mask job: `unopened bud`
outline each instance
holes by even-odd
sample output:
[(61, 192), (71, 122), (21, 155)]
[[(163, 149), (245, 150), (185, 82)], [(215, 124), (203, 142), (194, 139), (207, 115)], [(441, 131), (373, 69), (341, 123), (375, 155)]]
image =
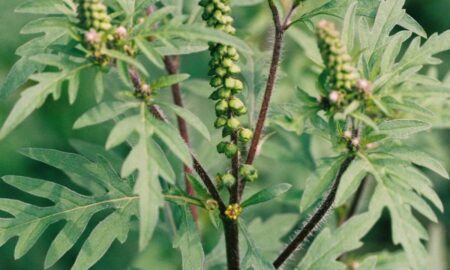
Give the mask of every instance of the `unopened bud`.
[(235, 177), (231, 174), (230, 173), (226, 173), (221, 176), (221, 177), (223, 185), (228, 186), (226, 187), (230, 187), (234, 185), (236, 181)]
[(228, 143), (225, 147), (224, 154), (229, 158), (231, 158), (235, 156), (238, 152), (238, 148), (236, 144), (232, 143)]
[(205, 206), (207, 210), (212, 211), (216, 210), (218, 207), (218, 202), (216, 200), (212, 199), (207, 199), (205, 203)]
[(253, 138), (253, 131), (249, 129), (245, 128), (241, 128), (239, 132), (239, 140), (245, 143), (249, 141)]

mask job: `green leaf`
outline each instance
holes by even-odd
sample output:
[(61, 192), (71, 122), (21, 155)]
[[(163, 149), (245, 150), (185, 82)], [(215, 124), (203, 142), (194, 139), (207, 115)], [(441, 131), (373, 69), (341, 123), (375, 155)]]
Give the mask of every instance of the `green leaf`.
[(22, 13), (44, 14), (51, 15), (55, 14), (56, 15), (61, 14), (72, 15), (76, 12), (67, 6), (60, 0), (40, 0), (38, 1), (32, 0), (22, 4), (15, 9), (15, 12)]
[(104, 90), (103, 73), (100, 69), (97, 69), (95, 75), (94, 82), (95, 80), (95, 94), (96, 102), (98, 103), (103, 99), (105, 88)]
[(427, 239), (427, 232), (419, 222), (415, 218), (412, 213), (410, 206), (406, 204), (402, 197), (394, 191), (388, 189), (382, 182), (378, 182), (379, 184), (372, 198), (369, 208), (373, 211), (379, 212), (384, 207), (388, 207), (391, 218), (393, 241), (394, 244), (401, 244), (407, 256), (411, 268), (415, 270), (426, 269), (426, 264), (427, 253), (421, 241), (422, 240)]
[(162, 59), (162, 55), (156, 50), (150, 42), (142, 38), (136, 38), (135, 40), (136, 44), (144, 55), (145, 55), (147, 59), (160, 69), (164, 68), (164, 64)]
[(191, 184), (194, 190), (197, 197), (204, 199), (210, 198), (211, 197), (205, 186), (202, 184), (200, 182), (195, 176), (188, 174), (187, 177), (188, 180)]
[(362, 244), (361, 240), (370, 230), (379, 218), (380, 213), (365, 213), (353, 217), (333, 232), (328, 228), (325, 229), (318, 235), (309, 248), (306, 254), (296, 269), (307, 270), (317, 270), (330, 269), (343, 270), (347, 268), (344, 263), (336, 261), (338, 257), (347, 252), (359, 248)]
[(134, 193), (139, 195), (139, 214), (140, 218), (139, 223), (140, 232), (139, 239), (139, 247), (141, 251), (148, 245), (156, 226), (159, 214), (159, 208), (163, 206), (164, 200), (161, 187), (158, 178), (158, 168), (152, 156), (151, 149), (148, 145), (147, 142), (151, 134), (148, 132), (148, 128), (145, 123), (137, 127), (140, 135), (138, 143), (133, 147), (123, 164), (121, 172), (122, 177), (128, 177), (136, 170), (138, 174), (134, 188)]
[(323, 160), (322, 162), (316, 170), (316, 172), (312, 173), (308, 178), (306, 182), (306, 186), (303, 195), (301, 199), (300, 206), (301, 211), (305, 211), (324, 195), (324, 194), (334, 180), (339, 170), (339, 169), (345, 158), (341, 156), (333, 159)]
[(141, 122), (141, 120), (140, 116), (135, 115), (123, 119), (117, 122), (113, 129), (111, 131), (106, 142), (106, 149), (110, 149), (122, 143), (127, 140), (130, 136), (138, 127)]
[(105, 50), (101, 51), (106, 55), (124, 62), (129, 64), (137, 68), (144, 76), (148, 77), (149, 75), (146, 69), (140, 62), (129, 56), (121, 52), (113, 50)]
[[(260, 252), (264, 257), (269, 258), (275, 258), (286, 244), (284, 242), (284, 237), (290, 234), (292, 229), (292, 223), (301, 218), (297, 213), (280, 213), (263, 220), (260, 216), (254, 219), (248, 224), (248, 231), (250, 231), (256, 246), (260, 247)], [(274, 232), (269, 234), (266, 232)], [(270, 242), (270, 245), (266, 244)]]
[(192, 159), (189, 148), (180, 136), (177, 129), (170, 125), (162, 122), (153, 118), (149, 118), (150, 121), (155, 130), (155, 132), (158, 136), (165, 144), (182, 162), (188, 166), (192, 166)]
[(375, 268), (377, 264), (378, 259), (377, 256), (370, 256), (363, 260), (358, 268), (358, 270), (375, 270)]
[(250, 269), (267, 270), (271, 270), (275, 269), (271, 263), (261, 254), (259, 249), (254, 242), (245, 225), (241, 222), (239, 222), (239, 227), (246, 241), (247, 245), (247, 250), (241, 264), (243, 265), (243, 269)]
[(146, 34), (158, 37), (167, 38), (181, 38), (192, 41), (195, 40), (209, 41), (214, 42), (218, 42), (222, 44), (229, 45), (234, 47), (243, 53), (248, 54), (252, 54), (251, 48), (244, 42), (240, 39), (234, 36), (227, 34), (222, 31), (208, 28), (202, 25), (196, 24), (190, 25), (182, 25), (174, 27), (169, 25), (161, 27), (155, 30), (153, 28), (151, 31), (147, 30), (149, 32), (140, 33), (145, 36)]
[(241, 205), (244, 208), (253, 205), (265, 202), (273, 199), (288, 191), (292, 186), (292, 185), (286, 183), (282, 183), (276, 185), (269, 188), (264, 189), (254, 194), (244, 201)]
[[(0, 140), (5, 137), (30, 115), (33, 111), (42, 106), (46, 99), (50, 94), (54, 94), (55, 98), (58, 97), (57, 92), (58, 94), (60, 84), (91, 65), (80, 62), (75, 62), (64, 57), (58, 57), (56, 61), (60, 61), (56, 65), (63, 67), (63, 70), (59, 72), (49, 72), (37, 74), (30, 78), (38, 83), (23, 91), (20, 98), (13, 108), (2, 127), (0, 131)], [(53, 57), (48, 56), (48, 59), (52, 59)]]
[(355, 160), (348, 168), (343, 175), (336, 195), (335, 204), (337, 207), (345, 204), (348, 199), (356, 192), (361, 182), (367, 174), (367, 163), (363, 160)]
[(191, 76), (188, 74), (174, 74), (176, 75), (172, 75), (162, 76), (160, 77), (156, 80), (150, 82), (150, 86), (152, 90), (156, 90), (168, 87), (186, 80)]
[(240, 6), (238, 7), (245, 6), (251, 6), (260, 4), (264, 2), (264, 0), (248, 0), (242, 1), (236, 0), (232, 0), (231, 3), (232, 6)]
[(22, 85), (27, 81), (30, 75), (37, 71), (40, 66), (39, 64), (31, 62), (26, 58), (22, 58), (16, 62), (9, 72), (7, 76), (4, 81), (0, 87), (0, 98), (3, 99), (10, 95), (14, 91)]
[(381, 134), (386, 134), (393, 138), (405, 138), (417, 133), (427, 130), (431, 128), (431, 124), (421, 121), (417, 120), (399, 119), (391, 120), (380, 123), (378, 127)]
[[(8, 184), (29, 194), (52, 201), (53, 205), (44, 207), (31, 204), (17, 200), (4, 198), (0, 199), (0, 210), (12, 214), (12, 218), (0, 219), (0, 246), (10, 239), (17, 236), (18, 240), (15, 251), (15, 257), (19, 258), (26, 254), (50, 225), (64, 221), (64, 226), (59, 230), (57, 235), (50, 245), (45, 261), (45, 268), (51, 267), (79, 241), (81, 235), (85, 233), (88, 223), (95, 214), (108, 209), (113, 211), (91, 231), (83, 244), (72, 269), (88, 269), (98, 261), (107, 251), (114, 240), (124, 243), (131, 227), (131, 217), (137, 215), (137, 196), (132, 194), (132, 189), (124, 182), (118, 176), (111, 168), (107, 161), (99, 159), (97, 163), (86, 161), (85, 169), (96, 175), (103, 186), (103, 192), (99, 194), (95, 192), (89, 196), (78, 193), (62, 185), (49, 181), (19, 176), (6, 176), (2, 179)], [(72, 158), (80, 160), (78, 156), (73, 154), (63, 153), (68, 158), (65, 162), (70, 163)], [(85, 183), (93, 180), (86, 175), (78, 175)], [(50, 155), (55, 152), (51, 150), (41, 150), (41, 152)]]
[(176, 239), (174, 239), (174, 248), (179, 248), (181, 252), (182, 258), (182, 268), (187, 270), (190, 269), (204, 269), (204, 265), (205, 257), (199, 234), (195, 223), (192, 217), (189, 207), (185, 205), (182, 207), (181, 216), (181, 224), (176, 236)]
[(162, 107), (172, 111), (182, 118), (189, 124), (194, 128), (201, 134), (209, 141), (211, 140), (211, 137), (209, 132), (207, 128), (203, 123), (202, 120), (193, 113), (187, 109), (183, 107), (180, 107), (170, 103), (165, 103), (159, 102), (158, 104)]
[(449, 179), (449, 175), (447, 171), (443, 165), (437, 160), (430, 155), (424, 152), (412, 149), (399, 148), (395, 148), (389, 153), (403, 160), (409, 161), (420, 166), (422, 166), (431, 170), (440, 175), (446, 179)]
[(357, 28), (355, 27), (356, 23), (356, 12), (358, 3), (359, 2), (355, 1), (354, 2), (350, 4), (347, 10), (346, 14), (344, 18), (344, 22), (342, 30), (342, 37), (341, 37), (343, 44), (346, 44), (347, 49), (350, 53), (353, 50), (354, 42)]
[(191, 41), (187, 41), (179, 39), (175, 39), (170, 41), (170, 46), (165, 44), (153, 45), (155, 46), (155, 50), (161, 55), (165, 56), (178, 55), (185, 55), (204, 51), (208, 50), (208, 47), (207, 42), (203, 41), (194, 41), (196, 40)]
[(78, 129), (102, 123), (112, 119), (120, 115), (133, 108), (137, 108), (140, 104), (137, 102), (129, 102), (113, 101), (108, 102), (104, 102), (91, 109), (85, 113), (79, 118), (77, 120), (74, 125), (74, 129)]

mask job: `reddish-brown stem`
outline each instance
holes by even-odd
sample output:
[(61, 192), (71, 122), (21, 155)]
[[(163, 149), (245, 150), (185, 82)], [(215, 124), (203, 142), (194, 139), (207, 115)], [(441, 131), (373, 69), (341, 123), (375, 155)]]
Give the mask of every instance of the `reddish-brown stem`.
[(282, 45), (284, 35), (280, 20), (279, 13), (273, 1), (269, 1), (269, 6), (272, 12), (272, 15), (275, 26), (275, 36), (270, 67), (269, 73), (265, 89), (264, 97), (261, 106), (254, 134), (248, 154), (246, 164), (252, 164), (256, 156), (257, 152), (258, 145), (261, 138), (270, 103), (276, 79), (279, 64), (281, 55)]
[[(282, 47), (285, 31), (287, 30), (290, 19), (298, 5), (299, 4), (294, 3), (282, 23), (280, 17), (280, 16), (277, 8), (273, 1), (269, 0), (269, 6), (272, 13), (272, 16), (275, 27), (275, 36), (270, 67), (264, 95), (255, 129), (254, 136), (251, 142), (246, 161), (245, 163), (252, 165), (258, 152), (258, 147), (261, 139), (271, 100), (276, 81), (278, 69), (280, 62)], [(242, 197), (245, 187), (245, 183), (244, 181), (240, 184), (239, 191), (239, 197)]]
[(274, 267), (277, 269), (283, 265), (289, 257), (293, 255), (298, 248), (309, 235), (315, 230), (317, 226), (332, 206), (334, 202), (336, 195), (342, 176), (347, 169), (350, 165), (354, 158), (354, 154), (345, 159), (340, 168), (338, 173), (328, 194), (319, 207), (305, 225), (294, 238), (285, 248), (276, 259), (273, 263)]
[[(167, 56), (163, 58), (165, 66), (167, 73), (173, 75), (178, 73), (179, 65), (179, 56)], [(190, 142), (188, 129), (186, 121), (181, 117), (177, 115), (177, 121), (180, 135), (189, 147), (190, 146)], [(182, 98), (181, 87), (179, 83), (177, 83), (173, 85), (172, 84), (171, 89), (174, 103), (180, 107), (184, 107), (183, 96)], [(183, 168), (186, 191), (189, 195), (194, 195), (194, 191), (192, 186), (187, 177), (193, 173), (191, 168), (185, 164), (183, 164)], [(193, 205), (190, 206), (194, 220), (197, 221), (198, 215), (197, 208)]]
[[(217, 189), (212, 180), (206, 171), (200, 163), (193, 153), (190, 154), (193, 160), (193, 167), (203, 182), (206, 188), (210, 194), (212, 198), (218, 202), (220, 212), (223, 214), (226, 210), (226, 206), (223, 201)], [(163, 112), (157, 105), (153, 105), (149, 107), (150, 112), (158, 119), (165, 122), (169, 122), (168, 121)]]
[(275, 27), (275, 36), (270, 67), (264, 95), (255, 130), (254, 134), (248, 154), (246, 164), (253, 164), (258, 150), (258, 146), (262, 136), (263, 130), (270, 104), (276, 81), (278, 69), (280, 62), (283, 41), (285, 32), (291, 17), (298, 6), (298, 4), (293, 4), (282, 22), (277, 8), (273, 1), (269, 0), (269, 6), (272, 13), (273, 20)]

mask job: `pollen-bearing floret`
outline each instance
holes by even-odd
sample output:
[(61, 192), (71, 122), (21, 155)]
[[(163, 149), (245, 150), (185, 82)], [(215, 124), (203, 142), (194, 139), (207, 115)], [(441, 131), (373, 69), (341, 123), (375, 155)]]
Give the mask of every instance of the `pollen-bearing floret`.
[(235, 203), (228, 206), (225, 212), (226, 217), (232, 220), (237, 220), (240, 215), (241, 214), (243, 209), (242, 208), (239, 204)]
[[(210, 43), (209, 47), (211, 58), (209, 65), (210, 69), (209, 74), (211, 77), (210, 85), (216, 89), (209, 97), (217, 102), (215, 107), (217, 119), (214, 124), (215, 128), (222, 128), (222, 136), (225, 137), (235, 134), (244, 143), (248, 142), (253, 136), (253, 132), (248, 129), (244, 129), (237, 117), (241, 116), (247, 113), (247, 109), (243, 102), (236, 96), (241, 93), (244, 88), (243, 82), (236, 77), (242, 72), (237, 62), (239, 59), (239, 55), (236, 49), (232, 46), (226, 45), (219, 43)], [(234, 34), (236, 29), (232, 26), (233, 20), (231, 15), (230, 0), (201, 0), (200, 4), (204, 9), (202, 17), (209, 27), (217, 29), (229, 34)], [(229, 159), (239, 152), (234, 150), (238, 147), (232, 144), (230, 144), (233, 151), (226, 151), (218, 146), (219, 153), (225, 153)]]

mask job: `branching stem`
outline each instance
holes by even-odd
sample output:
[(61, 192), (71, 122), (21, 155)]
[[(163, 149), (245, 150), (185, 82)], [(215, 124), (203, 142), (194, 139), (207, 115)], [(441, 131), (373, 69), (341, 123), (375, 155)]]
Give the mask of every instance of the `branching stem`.
[[(271, 61), (268, 78), (266, 84), (265, 91), (254, 134), (245, 164), (253, 164), (257, 154), (259, 143), (261, 139), (268, 112), (276, 81), (281, 55), (284, 36), (291, 18), (299, 4), (295, 3), (292, 5), (283, 21), (281, 21), (279, 12), (273, 0), (269, 0), (268, 2), (272, 15), (273, 20), (275, 27), (275, 35)], [(239, 192), (241, 197), (245, 187), (245, 181), (241, 185)]]
[(342, 176), (349, 166), (354, 158), (354, 154), (345, 159), (341, 166), (330, 190), (328, 194), (323, 201), (320, 206), (306, 224), (299, 232), (295, 237), (285, 248), (276, 259), (273, 263), (274, 267), (277, 269), (283, 265), (289, 257), (293, 255), (298, 248), (304, 241), (314, 230), (332, 206), (334, 202), (336, 195)]

